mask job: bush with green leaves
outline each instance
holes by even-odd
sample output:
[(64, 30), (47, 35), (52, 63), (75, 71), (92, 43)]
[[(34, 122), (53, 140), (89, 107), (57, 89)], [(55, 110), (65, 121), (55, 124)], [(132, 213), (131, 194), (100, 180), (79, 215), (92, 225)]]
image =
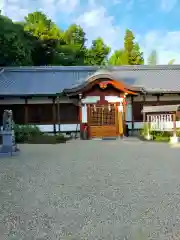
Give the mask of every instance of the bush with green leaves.
[[(169, 140), (172, 135), (172, 131), (161, 131), (149, 130), (149, 134), (152, 136), (152, 140), (159, 141), (169, 141)], [(148, 123), (144, 123), (143, 127), (140, 132), (140, 135), (143, 137), (147, 136), (148, 132)], [(179, 130), (179, 134), (180, 136), (180, 132)]]
[(41, 132), (41, 131), (38, 126), (34, 125), (15, 125), (14, 128), (15, 134), (15, 138), (17, 143), (24, 143), (43, 144), (51, 144), (62, 143), (66, 142), (67, 139), (61, 134), (55, 135), (49, 135), (46, 133)]
[(39, 136), (43, 134), (39, 128), (38, 126), (34, 125), (15, 125), (14, 128), (16, 142), (22, 143), (24, 142), (28, 142), (30, 138), (37, 136)]

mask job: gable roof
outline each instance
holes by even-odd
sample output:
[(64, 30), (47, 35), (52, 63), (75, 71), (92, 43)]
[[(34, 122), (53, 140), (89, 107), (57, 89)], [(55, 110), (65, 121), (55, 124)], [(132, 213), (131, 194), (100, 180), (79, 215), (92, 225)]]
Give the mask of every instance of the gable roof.
[(44, 95), (60, 93), (65, 89), (69, 89), (79, 85), (88, 80), (93, 77), (92, 76), (104, 73), (110, 75), (115, 80), (124, 82), (124, 83), (135, 87), (139, 87), (143, 88), (147, 91), (151, 92), (165, 92), (167, 91), (180, 92), (180, 65), (161, 65), (153, 66), (141, 65), (136, 66), (128, 66), (110, 67), (105, 70), (105, 69), (100, 70), (100, 68), (96, 66), (66, 66), (68, 67), (61, 66), (55, 67), (51, 66), (45, 67), (5, 67), (0, 70), (0, 95), (31, 95), (35, 94)]

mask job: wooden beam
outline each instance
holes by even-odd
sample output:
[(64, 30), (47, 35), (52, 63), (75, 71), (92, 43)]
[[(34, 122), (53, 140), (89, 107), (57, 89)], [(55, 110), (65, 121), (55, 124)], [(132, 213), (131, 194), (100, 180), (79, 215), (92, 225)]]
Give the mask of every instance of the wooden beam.
[(57, 114), (58, 126), (58, 130), (59, 134), (61, 130), (60, 127), (60, 104), (59, 99), (60, 101), (59, 96), (55, 99), (57, 99)]
[(131, 107), (132, 115), (132, 125), (131, 129), (133, 132), (134, 128), (134, 118), (133, 111), (134, 103), (133, 105), (134, 101), (134, 98), (132, 94), (131, 96), (131, 103), (132, 109)]
[(52, 109), (53, 123), (53, 131), (55, 135), (56, 133), (56, 107), (55, 100), (54, 96), (52, 100), (53, 102)]
[(29, 99), (25, 98), (25, 117), (24, 115), (25, 119), (24, 120), (25, 124), (28, 124), (29, 120), (28, 122), (28, 100)]

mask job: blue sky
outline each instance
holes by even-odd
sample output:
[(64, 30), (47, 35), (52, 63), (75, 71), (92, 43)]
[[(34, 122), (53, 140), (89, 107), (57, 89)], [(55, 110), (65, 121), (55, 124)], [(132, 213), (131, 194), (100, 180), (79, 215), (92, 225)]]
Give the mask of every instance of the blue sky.
[(38, 10), (42, 11), (55, 21), (61, 28), (65, 28), (72, 23), (77, 23), (81, 25), (85, 31), (90, 44), (92, 40), (100, 36), (104, 39), (105, 43), (111, 46), (112, 50), (119, 49), (123, 46), (123, 40), (125, 29), (130, 28), (134, 33), (144, 53), (145, 60), (153, 49), (157, 50), (158, 54), (158, 64), (165, 64), (172, 58), (176, 59), (176, 63), (180, 64), (180, 0), (129, 0), (49, 0), (0, 0), (0, 8), (4, 14), (15, 20), (21, 20), (30, 12)]

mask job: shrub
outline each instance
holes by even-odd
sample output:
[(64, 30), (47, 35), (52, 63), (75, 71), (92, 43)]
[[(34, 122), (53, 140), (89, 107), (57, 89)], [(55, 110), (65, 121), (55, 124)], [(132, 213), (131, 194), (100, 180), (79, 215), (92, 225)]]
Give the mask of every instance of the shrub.
[[(159, 131), (149, 130), (149, 134), (151, 135), (153, 140), (158, 141), (168, 141), (172, 135), (172, 132), (168, 131)], [(143, 127), (140, 132), (141, 136), (145, 137), (148, 133), (148, 125), (146, 122), (143, 126)]]
[(148, 134), (148, 123), (144, 123), (143, 126), (143, 127), (140, 131), (140, 135), (144, 137), (145, 136)]
[(17, 143), (24, 143), (43, 144), (51, 144), (62, 143), (66, 142), (66, 138), (61, 134), (55, 135), (49, 135), (45, 133), (42, 133), (38, 126), (34, 125), (15, 125), (14, 127), (15, 135), (15, 139)]
[(63, 136), (58, 136), (54, 135), (42, 134), (44, 135), (34, 136), (29, 138), (28, 143), (37, 144), (53, 144), (64, 143), (66, 142), (66, 138), (62, 135)]
[(168, 142), (170, 137), (166, 136), (156, 136), (154, 140), (157, 142)]
[(32, 138), (33, 137), (42, 135), (42, 133), (39, 128), (40, 127), (38, 127), (34, 125), (15, 125), (14, 128), (16, 142), (20, 143), (27, 142), (28, 142), (29, 138)]

